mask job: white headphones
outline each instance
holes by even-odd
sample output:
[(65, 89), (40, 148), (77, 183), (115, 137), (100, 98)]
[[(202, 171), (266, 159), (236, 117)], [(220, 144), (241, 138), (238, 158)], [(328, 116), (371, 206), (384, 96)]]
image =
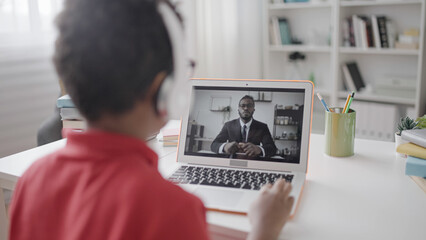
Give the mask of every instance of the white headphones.
[(185, 45), (185, 39), (183, 26), (180, 21), (176, 13), (171, 6), (163, 2), (158, 2), (158, 11), (162, 17), (164, 23), (167, 30), (172, 47), (173, 61), (174, 66), (173, 71), (163, 82), (160, 88), (157, 101), (157, 111), (164, 120), (173, 119), (180, 119), (182, 113), (185, 107), (188, 103), (189, 89), (189, 77), (188, 79), (186, 65), (188, 60), (187, 57), (187, 53)]

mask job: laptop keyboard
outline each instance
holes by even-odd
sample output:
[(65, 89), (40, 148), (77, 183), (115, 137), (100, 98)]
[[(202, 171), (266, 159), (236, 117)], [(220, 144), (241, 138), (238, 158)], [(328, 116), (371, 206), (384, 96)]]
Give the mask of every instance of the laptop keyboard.
[(264, 184), (269, 183), (273, 184), (277, 180), (281, 178), (286, 179), (287, 182), (291, 182), (294, 176), (291, 174), (286, 174), (251, 171), (240, 170), (222, 169), (206, 167), (182, 166), (172, 174), (169, 178), (170, 181), (180, 184), (189, 184), (225, 187), (244, 189), (259, 190)]

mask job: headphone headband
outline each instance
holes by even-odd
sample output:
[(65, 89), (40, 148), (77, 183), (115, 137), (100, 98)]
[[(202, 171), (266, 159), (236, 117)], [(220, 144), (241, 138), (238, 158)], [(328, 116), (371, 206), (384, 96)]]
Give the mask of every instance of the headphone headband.
[(185, 46), (185, 38), (183, 26), (176, 11), (175, 12), (171, 5), (166, 2), (158, 2), (158, 11), (162, 17), (164, 23), (167, 30), (172, 47), (173, 61), (173, 71), (164, 81), (160, 88), (157, 101), (157, 110), (161, 116), (162, 116), (166, 119), (180, 119), (182, 113), (184, 108), (188, 103), (189, 80), (186, 76), (186, 66), (187, 54)]

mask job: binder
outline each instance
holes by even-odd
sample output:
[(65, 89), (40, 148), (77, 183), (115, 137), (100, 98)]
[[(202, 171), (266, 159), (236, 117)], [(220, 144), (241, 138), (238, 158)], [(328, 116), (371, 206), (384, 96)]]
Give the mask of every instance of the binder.
[(360, 91), (361, 89), (365, 88), (365, 84), (359, 70), (356, 62), (349, 62), (345, 64), (347, 68), (354, 86), (355, 86), (356, 91)]

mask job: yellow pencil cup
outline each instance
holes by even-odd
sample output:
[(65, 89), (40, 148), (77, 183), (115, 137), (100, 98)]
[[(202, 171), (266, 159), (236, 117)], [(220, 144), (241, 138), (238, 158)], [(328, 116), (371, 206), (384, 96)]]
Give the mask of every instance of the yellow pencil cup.
[(354, 155), (354, 144), (356, 120), (356, 113), (353, 109), (349, 109), (348, 113), (342, 113), (343, 108), (329, 108), (335, 112), (325, 112), (325, 153), (330, 156), (337, 157), (346, 157)]

